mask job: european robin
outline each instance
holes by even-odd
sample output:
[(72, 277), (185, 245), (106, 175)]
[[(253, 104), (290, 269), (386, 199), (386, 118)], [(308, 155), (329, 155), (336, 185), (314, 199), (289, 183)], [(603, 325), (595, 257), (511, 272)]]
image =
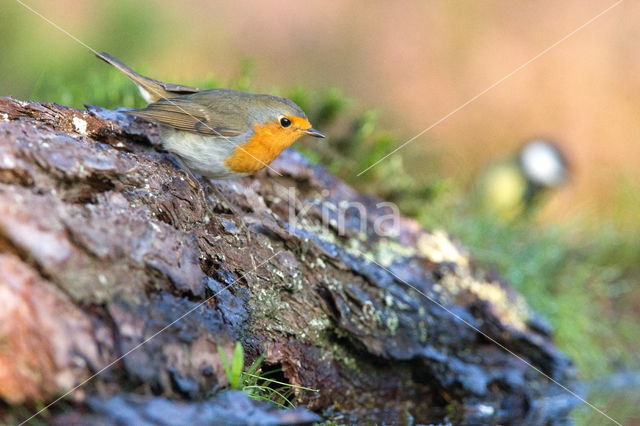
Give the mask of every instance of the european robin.
[(178, 156), (189, 169), (201, 175), (217, 179), (235, 178), (251, 174), (267, 166), (286, 148), (304, 135), (325, 138), (322, 133), (314, 129), (301, 108), (289, 99), (265, 94), (256, 94), (227, 89), (202, 90), (198, 88), (161, 82), (141, 75), (107, 53), (99, 53), (98, 57), (117, 68), (136, 84), (143, 98), (149, 103), (145, 108), (128, 111), (126, 113), (158, 124), (163, 145), (166, 150)]

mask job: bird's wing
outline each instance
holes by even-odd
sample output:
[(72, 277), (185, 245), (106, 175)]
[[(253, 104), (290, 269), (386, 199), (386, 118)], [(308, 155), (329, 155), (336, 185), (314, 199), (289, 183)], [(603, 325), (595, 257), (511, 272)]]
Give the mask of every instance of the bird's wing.
[(218, 114), (213, 110), (205, 105), (196, 102), (188, 96), (178, 98), (162, 99), (142, 109), (127, 111), (128, 114), (184, 131), (207, 136), (217, 136), (232, 137), (237, 136), (243, 133), (242, 126), (238, 125), (237, 121), (233, 123), (234, 120), (225, 120), (225, 114)]
[(153, 80), (156, 82), (166, 91), (178, 95), (200, 92), (202, 89), (190, 86), (183, 85), (163, 82), (157, 80)]

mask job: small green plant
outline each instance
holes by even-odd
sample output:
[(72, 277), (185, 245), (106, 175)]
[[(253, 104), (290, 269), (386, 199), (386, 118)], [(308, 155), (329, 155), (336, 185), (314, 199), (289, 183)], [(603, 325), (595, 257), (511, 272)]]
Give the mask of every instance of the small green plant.
[(294, 408), (295, 406), (292, 401), (296, 389), (305, 391), (318, 392), (317, 390), (306, 387), (294, 385), (266, 377), (281, 372), (281, 369), (273, 369), (265, 372), (261, 371), (261, 365), (264, 359), (264, 355), (260, 355), (247, 369), (244, 369), (244, 349), (240, 343), (236, 342), (230, 361), (224, 350), (218, 345), (218, 351), (230, 388), (236, 390), (241, 390), (253, 399), (267, 401), (271, 402), (281, 408)]
[(242, 378), (244, 366), (244, 352), (243, 348), (239, 342), (236, 342), (232, 355), (231, 361), (229, 361), (225, 352), (219, 345), (218, 348), (218, 353), (222, 363), (230, 388), (236, 390), (241, 390)]

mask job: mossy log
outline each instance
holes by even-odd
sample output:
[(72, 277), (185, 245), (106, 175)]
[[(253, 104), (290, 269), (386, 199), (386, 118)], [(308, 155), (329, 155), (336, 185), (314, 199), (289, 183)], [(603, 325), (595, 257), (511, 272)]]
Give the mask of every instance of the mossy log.
[[(129, 422), (168, 423), (304, 423), (326, 418), (343, 424), (359, 421), (381, 422), (544, 423), (565, 414), (572, 404), (559, 388), (505, 348), (565, 385), (575, 379), (572, 364), (553, 344), (550, 329), (506, 282), (476, 266), (467, 251), (443, 231), (426, 231), (413, 220), (401, 216), (395, 236), (379, 236), (369, 225), (390, 211), (378, 199), (361, 194), (290, 149), (259, 174), (236, 181), (199, 181), (195, 186), (159, 147), (156, 127), (117, 112), (91, 107), (83, 111), (52, 104), (30, 103), (0, 97), (0, 400), (0, 416), (18, 421), (80, 384), (84, 384), (39, 416), (51, 423), (121, 424)], [(296, 410), (277, 410), (225, 389), (227, 379), (216, 347), (229, 351), (240, 340), (249, 360), (264, 354), (266, 368), (281, 368), (280, 380), (319, 391), (295, 390)], [(338, 225), (341, 202), (366, 205), (366, 212), (349, 208)]]

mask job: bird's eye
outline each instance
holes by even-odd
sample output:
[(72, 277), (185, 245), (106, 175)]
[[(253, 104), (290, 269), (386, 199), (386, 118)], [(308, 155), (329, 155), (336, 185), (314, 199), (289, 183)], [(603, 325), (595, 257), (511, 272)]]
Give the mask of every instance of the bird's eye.
[(289, 127), (291, 124), (291, 120), (286, 117), (281, 117), (280, 119), (280, 123), (282, 127)]

